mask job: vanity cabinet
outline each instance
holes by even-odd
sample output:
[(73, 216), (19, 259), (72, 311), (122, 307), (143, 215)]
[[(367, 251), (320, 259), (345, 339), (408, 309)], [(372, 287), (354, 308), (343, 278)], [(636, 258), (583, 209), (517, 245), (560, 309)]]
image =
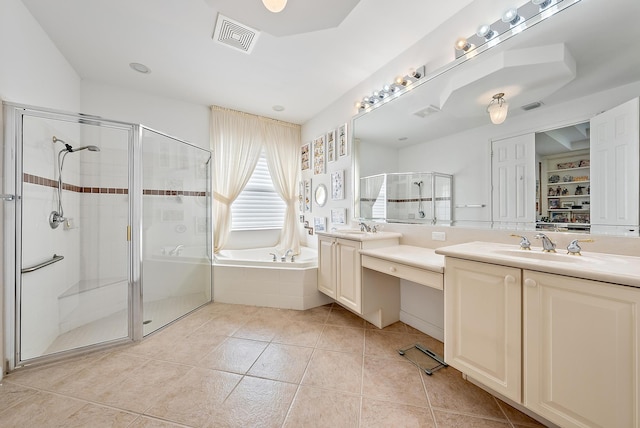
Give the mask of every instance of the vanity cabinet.
[[(372, 249), (399, 244), (397, 237), (385, 237), (382, 232), (378, 238), (369, 236), (365, 239), (350, 239), (343, 237), (338, 237), (327, 234), (318, 234), (318, 290), (334, 299), (344, 307), (360, 315), (365, 313), (363, 306), (363, 293), (362, 268), (360, 250), (365, 249)], [(376, 285), (372, 284), (367, 292), (376, 294)]]
[(445, 257), (445, 361), (485, 386), (511, 399), (551, 422), (563, 427), (640, 427), (640, 368), (638, 364), (640, 352), (640, 288), (529, 270), (516, 267)]
[(449, 364), (499, 393), (517, 402), (521, 401), (522, 358), (521, 333), (521, 269), (447, 257), (445, 263), (445, 284), (444, 288), (445, 310), (445, 360)]
[(358, 252), (361, 247), (361, 242), (338, 238), (332, 238), (319, 235), (318, 290), (331, 297), (346, 307), (361, 314), (361, 289), (360, 257)]
[(638, 360), (640, 353), (640, 289), (601, 282), (524, 270), (523, 284), (524, 392), (524, 404), (534, 412), (561, 426), (638, 427), (640, 423), (639, 409), (640, 389)]

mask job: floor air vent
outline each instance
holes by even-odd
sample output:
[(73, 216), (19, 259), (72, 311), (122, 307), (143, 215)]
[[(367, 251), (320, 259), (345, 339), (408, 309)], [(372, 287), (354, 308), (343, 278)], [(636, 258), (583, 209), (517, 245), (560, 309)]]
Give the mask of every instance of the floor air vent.
[(217, 20), (213, 36), (213, 40), (219, 43), (243, 52), (249, 54), (250, 54), (257, 40), (260, 33), (256, 30), (247, 26), (222, 15), (223, 14), (218, 14)]

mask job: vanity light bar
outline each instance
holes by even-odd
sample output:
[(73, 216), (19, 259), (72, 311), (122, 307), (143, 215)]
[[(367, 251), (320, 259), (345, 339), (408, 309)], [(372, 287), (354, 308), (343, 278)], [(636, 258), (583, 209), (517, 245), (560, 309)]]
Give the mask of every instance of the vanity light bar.
[(552, 15), (577, 1), (559, 0), (531, 0), (519, 7), (511, 7), (504, 11), (501, 17), (492, 24), (488, 24), (484, 23), (479, 26), (475, 34), (469, 38), (461, 37), (457, 39), (454, 45), (456, 59), (463, 56), (468, 55), (478, 47), (486, 43), (490, 44), (490, 47), (498, 43), (501, 36), (509, 32), (515, 34), (523, 30), (529, 26), (526, 22), (540, 14), (540, 20)]
[(381, 89), (373, 91), (371, 95), (363, 97), (360, 101), (356, 102), (356, 108), (360, 112), (368, 109), (375, 105), (386, 102), (398, 96), (411, 88), (411, 85), (423, 78), (426, 73), (426, 66), (422, 66), (416, 69), (410, 69), (406, 75), (396, 77), (393, 83), (384, 85)]
[(484, 24), (480, 26), (475, 34), (467, 39), (461, 37), (456, 41), (455, 60), (438, 69), (433, 71), (426, 75), (426, 67), (422, 66), (415, 70), (410, 70), (406, 75), (396, 78), (393, 83), (384, 85), (382, 89), (376, 90), (355, 103), (356, 108), (358, 113), (367, 112), (442, 74), (456, 67), (464, 62), (514, 36), (524, 30), (583, 0), (531, 0), (518, 8), (511, 8), (506, 11), (501, 18), (490, 25)]

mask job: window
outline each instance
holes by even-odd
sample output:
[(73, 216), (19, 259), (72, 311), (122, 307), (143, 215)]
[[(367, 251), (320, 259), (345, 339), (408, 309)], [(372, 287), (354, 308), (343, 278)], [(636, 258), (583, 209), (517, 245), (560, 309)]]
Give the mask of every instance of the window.
[(260, 156), (255, 169), (251, 177), (246, 186), (231, 206), (232, 216), (232, 230), (246, 230), (282, 228), (284, 220), (286, 205), (274, 188), (267, 164), (265, 152), (263, 151)]

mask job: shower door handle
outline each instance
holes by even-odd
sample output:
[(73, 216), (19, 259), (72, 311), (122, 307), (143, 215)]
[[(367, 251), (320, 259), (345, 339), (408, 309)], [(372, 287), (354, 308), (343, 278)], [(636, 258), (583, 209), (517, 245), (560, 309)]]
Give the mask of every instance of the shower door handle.
[(21, 270), (21, 273), (27, 273), (32, 272), (52, 264), (64, 259), (64, 256), (54, 254), (52, 258), (46, 261), (41, 263)]
[(16, 199), (15, 195), (9, 194), (2, 194), (0, 195), (0, 199), (1, 199), (5, 201), (12, 201)]

